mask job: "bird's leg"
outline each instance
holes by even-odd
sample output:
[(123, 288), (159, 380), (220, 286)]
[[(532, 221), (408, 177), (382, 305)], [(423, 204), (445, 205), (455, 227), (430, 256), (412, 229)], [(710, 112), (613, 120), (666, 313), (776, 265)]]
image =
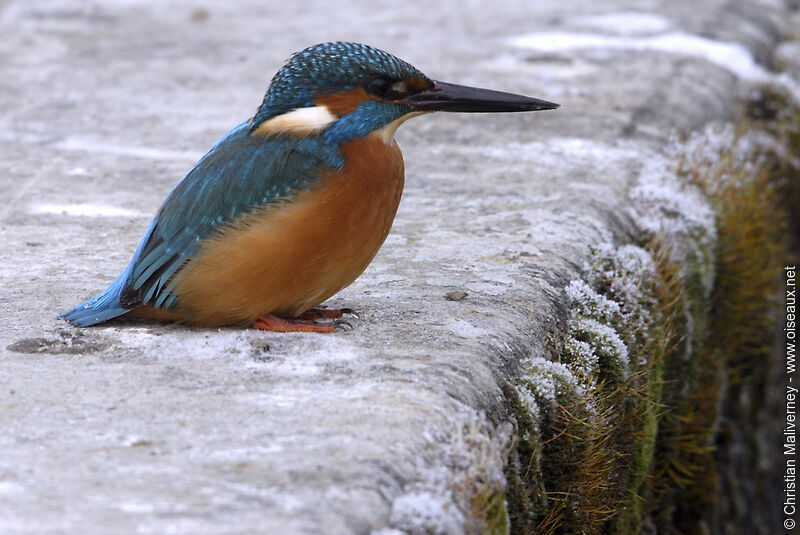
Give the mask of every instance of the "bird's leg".
[(303, 319), (289, 319), (281, 318), (270, 314), (258, 317), (252, 328), (260, 330), (279, 332), (310, 332), (329, 333), (334, 332), (337, 326), (334, 322), (321, 323), (317, 323)]
[(327, 319), (335, 319), (343, 317), (346, 314), (358, 317), (358, 314), (353, 310), (348, 308), (336, 309), (312, 308), (298, 316), (298, 319), (308, 320)]

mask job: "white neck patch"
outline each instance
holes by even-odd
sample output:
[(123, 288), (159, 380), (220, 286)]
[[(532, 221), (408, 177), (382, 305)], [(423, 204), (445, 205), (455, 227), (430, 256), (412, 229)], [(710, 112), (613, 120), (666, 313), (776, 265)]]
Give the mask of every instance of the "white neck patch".
[(392, 144), (394, 141), (394, 136), (399, 126), (409, 119), (432, 112), (412, 112), (404, 115), (381, 128), (370, 133), (370, 135), (375, 135), (379, 137), (387, 144)]
[(259, 125), (253, 133), (253, 135), (265, 137), (272, 135), (287, 134), (302, 137), (319, 132), (334, 122), (338, 119), (335, 115), (331, 114), (327, 107), (323, 105), (299, 108), (290, 111), (269, 119)]

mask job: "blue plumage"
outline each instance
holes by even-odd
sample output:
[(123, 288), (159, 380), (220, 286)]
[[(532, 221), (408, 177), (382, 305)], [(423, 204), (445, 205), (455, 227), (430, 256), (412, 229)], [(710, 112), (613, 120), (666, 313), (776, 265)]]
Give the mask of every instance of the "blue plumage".
[(343, 157), (337, 146), (328, 144), (318, 137), (260, 139), (249, 135), (249, 121), (245, 121), (227, 133), (187, 174), (170, 193), (142, 239), (128, 267), (106, 290), (59, 317), (80, 326), (87, 326), (106, 321), (140, 305), (148, 304), (158, 308), (173, 308), (178, 296), (171, 293), (174, 288), (172, 277), (192, 255), (203, 240), (211, 236), (221, 227), (260, 207), (288, 197), (292, 191), (307, 190), (315, 184), (324, 173), (341, 168), (344, 164)]
[(345, 163), (338, 146), (344, 140), (359, 137), (405, 113), (406, 109), (390, 104), (379, 110), (373, 103), (335, 124), (325, 135), (301, 138), (274, 136), (267, 140), (251, 134), (263, 121), (293, 109), (313, 105), (313, 96), (322, 91), (353, 87), (381, 70), (398, 78), (424, 75), (410, 65), (386, 53), (367, 46), (350, 43), (326, 43), (297, 52), (275, 76), (261, 106), (253, 119), (242, 123), (226, 134), (187, 174), (170, 193), (142, 239), (128, 267), (106, 290), (59, 317), (79, 326), (87, 326), (106, 321), (140, 305), (148, 304), (158, 308), (173, 308), (179, 296), (172, 293), (177, 280), (174, 276), (197, 249), (201, 242), (223, 226), (260, 207), (288, 197), (292, 191), (308, 189), (318, 181), (324, 172), (341, 169)]

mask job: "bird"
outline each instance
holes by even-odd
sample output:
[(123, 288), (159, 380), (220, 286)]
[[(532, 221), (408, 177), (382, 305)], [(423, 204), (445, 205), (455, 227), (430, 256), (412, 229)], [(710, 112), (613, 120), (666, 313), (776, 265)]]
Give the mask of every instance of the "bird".
[(519, 112), (557, 109), (559, 104), (527, 96), (436, 81), (403, 60), (371, 46), (349, 42), (327, 42), (294, 53), (272, 79), (257, 112), (224, 135), (175, 185), (153, 218), (126, 268), (105, 290), (58, 317), (83, 328), (123, 316), (206, 327), (239, 326), (279, 332), (330, 332), (352, 326), (341, 318), (354, 310), (321, 308), (324, 301), (352, 283), (372, 261), (391, 229), (404, 186), (404, 160), (393, 135), (407, 119), (432, 112)]

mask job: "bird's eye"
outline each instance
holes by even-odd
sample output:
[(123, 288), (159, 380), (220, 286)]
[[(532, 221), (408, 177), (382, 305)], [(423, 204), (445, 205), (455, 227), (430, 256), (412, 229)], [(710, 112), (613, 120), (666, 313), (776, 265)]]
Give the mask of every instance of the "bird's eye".
[(366, 88), (369, 92), (379, 97), (386, 97), (392, 88), (392, 81), (386, 78), (382, 77), (376, 77), (367, 82)]

